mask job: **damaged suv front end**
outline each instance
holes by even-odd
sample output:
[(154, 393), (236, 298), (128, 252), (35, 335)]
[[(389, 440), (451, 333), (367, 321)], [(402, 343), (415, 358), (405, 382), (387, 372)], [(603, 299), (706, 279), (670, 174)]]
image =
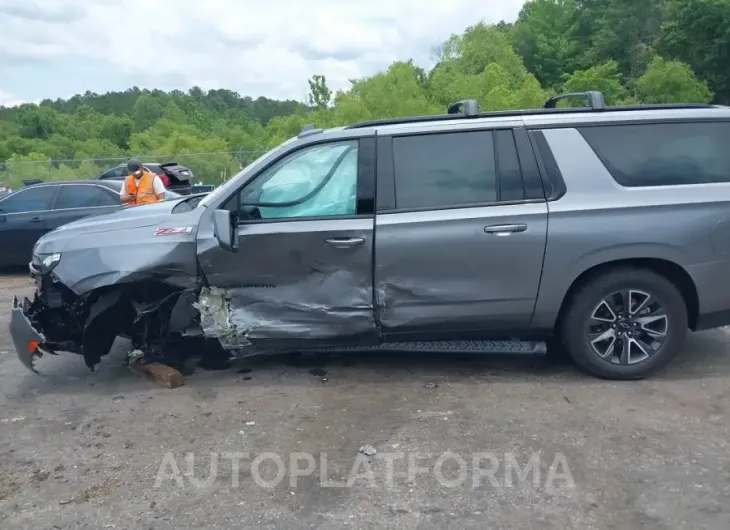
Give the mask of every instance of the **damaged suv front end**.
[[(68, 351), (82, 356), (92, 371), (120, 335), (131, 340), (130, 359), (161, 363), (187, 371), (189, 360), (219, 361), (260, 354), (379, 344), (380, 334), (375, 319), (373, 288), (375, 131), (334, 129), (320, 137), (321, 130), (309, 130), (269, 151), (211, 193), (144, 205), (69, 223), (43, 236), (34, 247), (31, 270), (37, 281), (33, 299), (13, 300), (11, 332), (17, 352), (23, 364), (35, 372), (34, 361), (42, 355)], [(360, 186), (361, 173), (371, 183)]]
[(191, 207), (200, 196), (175, 201), (166, 201), (84, 219), (66, 225), (42, 237), (35, 246), (29, 269), (36, 282), (34, 298), (14, 299), (11, 311), (10, 331), (18, 356), (24, 365), (35, 372), (35, 360), (44, 355), (64, 351), (81, 355), (92, 370), (110, 350), (116, 336), (131, 338), (133, 348), (151, 359), (164, 357), (170, 350), (168, 342), (186, 331), (194, 319), (192, 303), (199, 288), (195, 235), (201, 209)]

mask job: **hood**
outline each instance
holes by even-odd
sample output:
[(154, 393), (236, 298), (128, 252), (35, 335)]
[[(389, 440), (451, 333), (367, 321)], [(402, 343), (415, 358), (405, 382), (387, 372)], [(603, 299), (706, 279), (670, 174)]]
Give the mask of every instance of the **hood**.
[(175, 206), (187, 198), (173, 199), (137, 206), (123, 208), (112, 213), (89, 216), (61, 226), (45, 235), (42, 239), (54, 239), (58, 237), (69, 237), (81, 233), (86, 234), (116, 231), (155, 225), (167, 218)]
[[(128, 208), (109, 214), (92, 216), (63, 226), (47, 234), (39, 239), (33, 250), (34, 258), (56, 253), (61, 255), (60, 260), (53, 269), (53, 274), (66, 286), (79, 295), (97, 288), (117, 284), (155, 279), (182, 288), (187, 288), (197, 283), (196, 236), (201, 217), (205, 211), (204, 207), (192, 209), (181, 208), (173, 214), (174, 207), (188, 199), (183, 198), (176, 200), (166, 201)], [(157, 229), (175, 229), (170, 232)]]
[[(179, 223), (183, 226), (195, 226), (198, 215), (193, 214), (196, 210), (190, 210), (185, 214), (173, 214), (172, 211), (179, 203), (189, 200), (189, 196), (179, 199), (162, 201), (138, 206), (123, 208), (112, 213), (92, 215), (61, 226), (41, 237), (37, 242), (33, 250), (42, 253), (58, 252), (68, 248), (105, 246), (111, 242), (120, 241), (140, 241), (145, 238), (140, 233), (132, 234), (136, 229), (146, 229), (150, 236), (154, 233), (154, 227), (163, 223), (175, 226)], [(110, 237), (104, 237), (106, 233), (110, 233)]]

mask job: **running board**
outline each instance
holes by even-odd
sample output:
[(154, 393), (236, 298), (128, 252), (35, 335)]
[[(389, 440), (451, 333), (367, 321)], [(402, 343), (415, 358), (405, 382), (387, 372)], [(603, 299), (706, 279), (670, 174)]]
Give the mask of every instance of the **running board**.
[(322, 348), (299, 350), (306, 353), (330, 352), (343, 352), (350, 351), (365, 352), (372, 351), (405, 352), (485, 354), (546, 355), (547, 351), (545, 342), (521, 341), (512, 340), (504, 341), (476, 340), (457, 340), (453, 341), (426, 341), (404, 342), (387, 342), (372, 346), (360, 346), (329, 348)]

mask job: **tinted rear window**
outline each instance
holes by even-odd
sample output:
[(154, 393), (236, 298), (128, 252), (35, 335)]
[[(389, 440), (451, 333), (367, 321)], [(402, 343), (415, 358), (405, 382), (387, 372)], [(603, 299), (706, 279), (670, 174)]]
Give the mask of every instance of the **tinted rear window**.
[(188, 168), (185, 167), (180, 165), (175, 164), (173, 165), (167, 165), (159, 166), (162, 168), (167, 171), (171, 172), (175, 172), (188, 171)]
[(86, 208), (99, 206), (101, 198), (101, 191), (98, 187), (89, 185), (62, 185), (60, 189), (59, 194), (56, 200), (55, 209), (82, 208)]
[(627, 187), (681, 185), (707, 183), (730, 182), (730, 150), (727, 142), (730, 137), (730, 123), (678, 123), (583, 127), (578, 129), (616, 181), (621, 185)]
[(476, 131), (399, 137), (393, 139), (396, 209), (447, 208), (474, 204), (495, 202), (498, 196), (493, 137), (490, 131)]

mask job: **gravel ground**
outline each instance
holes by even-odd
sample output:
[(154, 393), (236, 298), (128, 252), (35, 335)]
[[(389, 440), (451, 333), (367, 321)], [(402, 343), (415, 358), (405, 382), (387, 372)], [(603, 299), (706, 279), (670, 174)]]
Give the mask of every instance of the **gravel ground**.
[[(730, 528), (730, 474), (728, 397), (730, 393), (730, 335), (726, 329), (690, 335), (683, 353), (666, 372), (650, 380), (621, 383), (600, 381), (576, 372), (570, 365), (538, 358), (354, 355), (335, 358), (261, 358), (225, 370), (196, 372), (180, 389), (167, 390), (121, 367), (125, 344), (120, 343), (94, 374), (87, 371), (81, 359), (70, 355), (42, 359), (38, 367), (48, 375), (31, 375), (15, 357), (5, 324), (0, 327), (0, 528), (174, 529), (179, 528), (538, 528), (543, 529)], [(30, 281), (20, 275), (0, 278), (0, 319), (6, 322), (11, 294), (30, 292)]]

